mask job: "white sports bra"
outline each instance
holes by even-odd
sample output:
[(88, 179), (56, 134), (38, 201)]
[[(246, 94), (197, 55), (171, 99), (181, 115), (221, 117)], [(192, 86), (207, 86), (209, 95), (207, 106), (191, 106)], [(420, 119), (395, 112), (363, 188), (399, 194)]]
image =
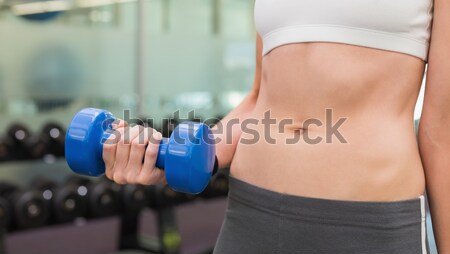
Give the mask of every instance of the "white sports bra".
[(330, 42), (343, 43), (404, 53), (418, 57), (426, 62), (428, 54), (433, 8), (433, 0), (255, 0), (255, 17), (256, 27), (263, 40), (263, 55), (280, 46), (292, 43), (311, 42)]

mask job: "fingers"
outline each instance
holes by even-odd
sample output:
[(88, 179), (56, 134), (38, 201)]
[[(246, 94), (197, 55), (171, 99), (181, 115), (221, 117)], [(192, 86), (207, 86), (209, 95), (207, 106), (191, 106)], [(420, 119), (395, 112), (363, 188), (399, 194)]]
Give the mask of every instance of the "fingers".
[(144, 128), (140, 126), (135, 126), (130, 128), (127, 127), (123, 128), (119, 128), (117, 131), (121, 134), (121, 138), (117, 145), (116, 150), (115, 164), (113, 170), (114, 171), (113, 176), (114, 181), (120, 184), (125, 184), (127, 175), (128, 174), (128, 170), (127, 166), (130, 158), (131, 146), (133, 140), (140, 135)]
[(165, 178), (164, 171), (157, 169), (155, 166), (159, 150), (159, 146), (162, 139), (162, 135), (151, 128), (145, 128), (141, 126), (128, 127), (127, 123), (120, 119), (112, 124), (114, 130), (103, 146), (103, 157), (105, 164), (105, 176), (119, 184), (142, 184), (146, 185), (153, 184), (166, 183)]
[(117, 131), (120, 128), (124, 128), (128, 126), (128, 123), (122, 120), (119, 119), (112, 123), (112, 132), (108, 139), (109, 140), (106, 140), (103, 146), (103, 159), (105, 163), (105, 176), (112, 180), (113, 178), (115, 161), (116, 159), (116, 153), (117, 145), (119, 141), (121, 138), (121, 132)]
[(138, 183), (147, 185), (152, 184), (157, 184), (165, 182), (165, 178), (164, 171), (157, 168), (155, 166), (159, 150), (160, 143), (162, 139), (162, 135), (158, 132), (154, 132), (151, 136), (145, 153), (144, 163), (140, 172), (137, 179)]
[(146, 148), (149, 142), (150, 136), (152, 135), (153, 129), (147, 128), (142, 127), (140, 134), (136, 137), (134, 139), (131, 143), (131, 149), (129, 158), (128, 163), (126, 167), (127, 176), (127, 183), (134, 184), (138, 184), (138, 175), (140, 174), (142, 167)]
[(128, 122), (123, 121), (125, 120), (118, 119), (116, 120), (112, 123), (112, 127), (114, 130), (120, 128), (128, 127)]

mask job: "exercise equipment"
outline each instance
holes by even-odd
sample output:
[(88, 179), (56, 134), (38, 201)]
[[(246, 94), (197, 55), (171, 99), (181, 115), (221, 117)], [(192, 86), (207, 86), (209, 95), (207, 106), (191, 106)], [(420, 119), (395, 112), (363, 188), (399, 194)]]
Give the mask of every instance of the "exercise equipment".
[(60, 223), (69, 222), (73, 221), (78, 218), (87, 216), (87, 204), (86, 199), (79, 195), (77, 186), (73, 185), (59, 185), (53, 181), (47, 178), (43, 177), (37, 177), (31, 182), (31, 186), (35, 189), (39, 191), (42, 196), (46, 201), (48, 207), (51, 212), (51, 222), (56, 223)]
[(0, 233), (6, 231), (10, 226), (12, 213), (11, 215), (11, 207), (9, 203), (5, 198), (1, 197), (0, 198)]
[(64, 148), (65, 136), (66, 132), (62, 126), (56, 123), (50, 122), (45, 124), (38, 135), (31, 135), (24, 143), (24, 148), (27, 152), (29, 159), (42, 159), (51, 156), (52, 158), (63, 157), (64, 155)]
[(148, 198), (148, 194), (145, 187), (141, 185), (127, 184), (129, 185), (125, 185), (121, 186), (121, 191), (122, 203), (123, 209), (127, 210), (136, 211), (140, 211), (146, 207), (147, 207), (149, 201)]
[(14, 154), (14, 159), (20, 160), (29, 159), (30, 159), (30, 153), (28, 149), (28, 145), (30, 140), (31, 134), (30, 130), (24, 124), (20, 123), (14, 123), (8, 128), (7, 133), (7, 137), (11, 139), (12, 141), (13, 148)]
[(48, 122), (42, 127), (41, 134), (42, 139), (46, 141), (47, 145), (47, 153), (53, 155), (57, 157), (63, 157), (65, 154), (64, 149), (65, 151), (65, 141), (66, 131), (60, 124), (53, 122)]
[(75, 176), (71, 176), (66, 180), (66, 184), (74, 186), (76, 188), (79, 195), (88, 205), (88, 217), (94, 218), (107, 217), (119, 214), (120, 210), (120, 201), (116, 191), (110, 183), (103, 181), (94, 182), (87, 178), (79, 177)]
[(37, 191), (33, 190), (23, 190), (16, 186), (10, 183), (4, 182), (0, 182), (0, 196), (8, 200), (11, 211), (13, 223), (12, 226), (15, 229), (26, 229), (40, 227), (45, 225), (48, 221), (49, 215), (49, 211), (45, 201), (41, 195)]
[(147, 191), (149, 198), (149, 206), (154, 209), (158, 210), (182, 204), (192, 200), (188, 194), (175, 191), (166, 185), (153, 185), (147, 187)]
[(39, 112), (44, 112), (66, 107), (82, 95), (84, 84), (84, 67), (80, 60), (79, 53), (75, 49), (60, 43), (56, 43), (40, 45), (40, 47), (36, 46), (34, 52), (27, 53), (29, 61), (25, 63), (24, 71), (27, 75), (24, 76), (24, 91), (31, 102), (33, 102)]
[(13, 152), (14, 146), (12, 140), (8, 137), (0, 137), (0, 162), (10, 161), (14, 159)]
[(207, 199), (220, 197), (227, 196), (228, 192), (229, 181), (229, 177), (228, 174), (221, 172), (214, 176), (207, 187), (204, 192), (201, 193), (201, 197)]
[(121, 226), (120, 249), (133, 249), (140, 248), (140, 238), (139, 234), (140, 220), (140, 215), (142, 210), (147, 207), (149, 201), (147, 192), (145, 186), (132, 184), (123, 185), (119, 185), (111, 181), (104, 177), (104, 181), (106, 181), (113, 185), (113, 189), (117, 192), (117, 196), (119, 197), (121, 205), (121, 209), (120, 213), (121, 217)]
[(180, 123), (181, 122), (177, 119), (173, 118), (166, 118), (162, 120), (161, 132), (162, 136), (167, 138), (170, 137), (176, 128)]
[(48, 143), (40, 136), (32, 135), (25, 143), (22, 149), (26, 149), (25, 150), (27, 154), (27, 159), (37, 160), (38, 159), (43, 159), (48, 153)]
[(120, 185), (112, 181), (105, 177), (100, 178), (100, 182), (104, 182), (110, 185), (112, 190), (115, 192), (121, 207), (121, 211), (124, 213), (131, 212), (138, 212), (147, 207), (149, 202), (149, 198), (146, 186), (141, 185), (133, 184)]
[(13, 153), (14, 153), (12, 157), (17, 160), (31, 160), (42, 159), (48, 152), (48, 142), (41, 136), (36, 135), (32, 135), (31, 131), (23, 124), (19, 123), (15, 123), (9, 127), (8, 132), (8, 137), (12, 142)]
[[(194, 123), (186, 122), (181, 124), (175, 129), (170, 138), (164, 138), (161, 142), (157, 159), (156, 166), (161, 169), (165, 169), (165, 174), (167, 181), (171, 188), (177, 191), (195, 194), (202, 192), (208, 184), (214, 169), (215, 159), (215, 151), (214, 140), (211, 131), (207, 125), (200, 123)], [(105, 165), (102, 157), (103, 149), (103, 144), (113, 133), (111, 124), (116, 120), (110, 112), (98, 109), (87, 108), (76, 114), (69, 127), (66, 138), (66, 159), (70, 167), (74, 172), (85, 175), (96, 176), (104, 174), (105, 170)]]

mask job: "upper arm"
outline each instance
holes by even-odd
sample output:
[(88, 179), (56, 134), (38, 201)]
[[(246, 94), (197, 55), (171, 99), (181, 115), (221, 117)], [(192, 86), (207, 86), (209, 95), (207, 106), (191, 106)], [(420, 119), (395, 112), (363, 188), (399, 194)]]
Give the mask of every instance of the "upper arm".
[(446, 0), (435, 0), (435, 5), (433, 25), (431, 36), (431, 40), (428, 65), (427, 80), (423, 110), (421, 122), (421, 132), (425, 131), (429, 137), (429, 131), (433, 129), (433, 135), (441, 135), (443, 131), (448, 132), (450, 125), (450, 38), (450, 1)]

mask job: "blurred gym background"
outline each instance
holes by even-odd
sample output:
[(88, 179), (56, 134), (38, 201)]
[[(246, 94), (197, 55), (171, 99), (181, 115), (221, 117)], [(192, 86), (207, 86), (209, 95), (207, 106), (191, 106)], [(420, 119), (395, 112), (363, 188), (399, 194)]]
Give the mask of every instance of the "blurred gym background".
[[(175, 193), (164, 187), (118, 186), (104, 180), (81, 178), (72, 175), (63, 158), (63, 145), (65, 129), (74, 114), (84, 107), (106, 108), (118, 116), (122, 116), (125, 109), (129, 110), (131, 118), (153, 119), (152, 127), (168, 131), (181, 118), (198, 118), (204, 120), (222, 117), (240, 102), (253, 83), (255, 32), (253, 18), (253, 0), (0, 0), (0, 165), (0, 253), (97, 253), (211, 253), (223, 218), (227, 188), (226, 172), (217, 176), (204, 194), (195, 197)], [(416, 111), (416, 120), (420, 115), (422, 93)], [(172, 115), (178, 111), (180, 116)], [(189, 114), (194, 109), (195, 115)]]

